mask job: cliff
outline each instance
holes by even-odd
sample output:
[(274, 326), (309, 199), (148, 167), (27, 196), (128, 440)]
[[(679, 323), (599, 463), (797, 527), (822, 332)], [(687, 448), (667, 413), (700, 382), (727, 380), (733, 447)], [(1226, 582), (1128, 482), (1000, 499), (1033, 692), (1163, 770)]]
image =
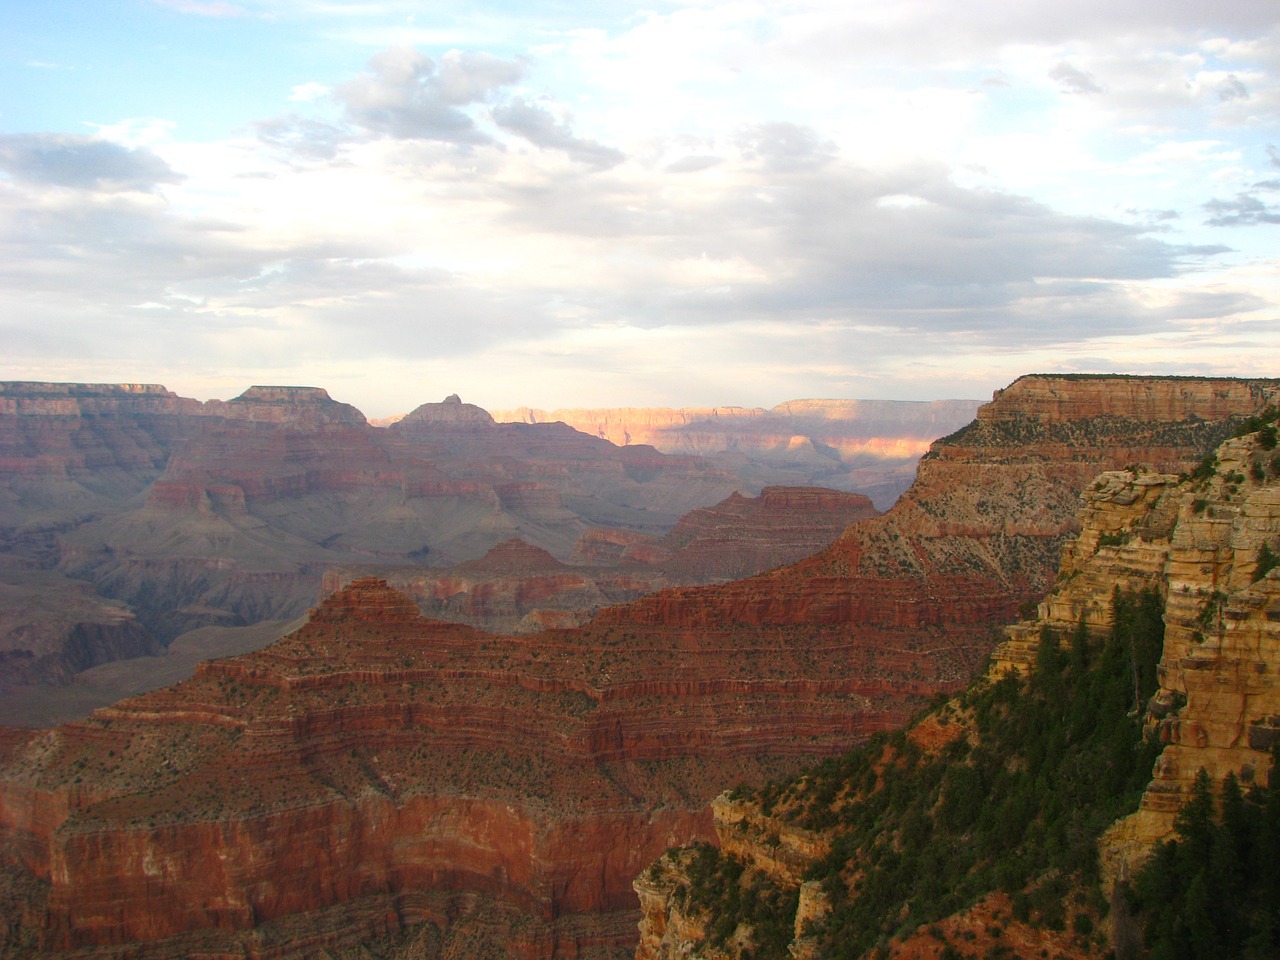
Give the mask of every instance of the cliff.
[[(1057, 580), (1033, 619), (1010, 626), (983, 680), (963, 695), (916, 719), (906, 733), (759, 791), (739, 789), (712, 802), (718, 849), (692, 847), (666, 854), (635, 882), (643, 916), (637, 958), (830, 957), (834, 943), (853, 953), (896, 958), (983, 957), (1001, 949), (1018, 956), (1101, 957), (1113, 948), (1131, 956), (1135, 928), (1123, 905), (1105, 910), (1117, 881), (1134, 878), (1157, 844), (1175, 835), (1175, 813), (1194, 798), (1197, 770), (1219, 784), (1229, 775), (1246, 787), (1269, 783), (1279, 704), (1273, 680), (1280, 655), (1280, 465), (1273, 414), (1255, 420), (1185, 474), (1164, 474), (1138, 467), (1103, 473), (1081, 493), (1079, 535), (1064, 545)], [(1054, 411), (1081, 409), (1054, 396)]]
[[(445, 568), (385, 570), (359, 568), (358, 572), (380, 574), (416, 600), (424, 614), (489, 630), (528, 633), (549, 626), (581, 626), (603, 607), (624, 603), (669, 587), (717, 582), (754, 574), (808, 557), (832, 543), (849, 525), (879, 514), (866, 496), (818, 488), (767, 488), (754, 498), (735, 493), (714, 506), (691, 511), (661, 538), (599, 528), (585, 532), (567, 563), (517, 538), (495, 546), (484, 557)], [(324, 589), (333, 590), (352, 574), (337, 569), (326, 576)]]
[[(729, 733), (742, 723), (710, 720), (695, 704), (696, 685), (581, 675), (566, 637), (519, 642), (421, 618), (412, 602), (377, 580), (359, 580), (325, 599), (302, 629), (259, 653), (203, 664), (192, 680), (97, 711), (91, 719), (50, 731), (0, 737), (0, 820), (7, 852), (5, 889), (35, 891), (16, 914), (38, 919), (21, 933), (40, 955), (127, 956), (144, 943), (148, 956), (190, 956), (193, 949), (304, 957), (430, 921), (456, 950), (477, 896), (501, 911), (517, 910), (535, 936), (503, 945), (519, 956), (610, 956), (633, 939), (630, 880), (644, 863), (681, 838), (706, 832), (706, 818), (693, 801), (713, 774), (757, 777), (776, 767)], [(286, 930), (308, 931), (297, 943), (279, 942)], [(716, 758), (695, 771), (690, 756)], [(701, 695), (722, 704), (727, 698), (708, 688)]]
[[(29, 950), (179, 956), (196, 949), (287, 957), (433, 929), (446, 956), (487, 917), (501, 917), (505, 949), (519, 957), (608, 956), (635, 947), (633, 876), (668, 846), (715, 836), (708, 802), (728, 783), (762, 784), (903, 723), (932, 696), (963, 689), (990, 650), (992, 629), (1048, 586), (1082, 492), (1100, 466), (1117, 470), (1138, 461), (1189, 471), (1255, 407), (1243, 407), (1226, 420), (1165, 419), (1178, 405), (1130, 408), (1123, 399), (1087, 416), (1057, 420), (1025, 415), (1018, 403), (1037, 384), (1021, 381), (995, 399), (975, 425), (934, 445), (911, 492), (888, 514), (859, 521), (816, 557), (734, 583), (672, 590), (603, 611), (583, 627), (499, 637), (419, 618), (413, 603), (376, 581), (356, 581), (324, 600), (305, 627), (258, 653), (209, 663), (189, 682), (124, 702), (57, 730), (0, 736), (0, 822), (9, 859), (2, 866)], [(773, 851), (754, 903), (801, 900), (789, 884), (809, 834), (773, 828), (792, 802), (766, 804), (762, 794), (758, 816), (743, 809), (744, 836), (760, 824)], [(964, 738), (938, 735), (877, 741), (884, 763), (868, 765), (872, 782), (954, 749)], [(617, 461), (635, 483), (664, 460), (642, 448)], [(498, 554), (554, 575), (558, 560), (517, 548)], [(818, 819), (795, 823), (801, 832), (820, 830), (822, 805), (800, 790), (793, 799)], [(431, 437), (444, 454), (473, 423)], [(557, 448), (573, 439), (565, 426), (539, 437)], [(955, 711), (941, 727), (963, 731), (975, 718)], [(1040, 729), (1037, 719), (1006, 725), (1014, 732)], [(812, 890), (803, 908), (816, 918), (821, 904)], [(1108, 377), (1084, 385), (1104, 395)]]

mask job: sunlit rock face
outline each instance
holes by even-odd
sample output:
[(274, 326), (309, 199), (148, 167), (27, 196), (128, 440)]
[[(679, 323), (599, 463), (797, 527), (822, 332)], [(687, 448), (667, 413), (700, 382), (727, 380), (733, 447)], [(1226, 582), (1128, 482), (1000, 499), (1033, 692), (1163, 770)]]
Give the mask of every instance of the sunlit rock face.
[[(1205, 770), (1215, 783), (1232, 774), (1244, 785), (1274, 781), (1273, 752), (1280, 733), (1280, 483), (1280, 460), (1273, 427), (1229, 439), (1188, 473), (1163, 473), (1138, 464), (1102, 472), (1084, 487), (1078, 501), (1078, 534), (1064, 544), (1051, 591), (1036, 606), (1035, 616), (1010, 625), (990, 657), (989, 678), (1034, 670), (1046, 630), (1063, 642), (1081, 628), (1098, 639), (1112, 629), (1117, 591), (1156, 604), (1164, 625), (1164, 646), (1157, 673), (1159, 688), (1145, 705), (1147, 732), (1165, 742), (1138, 810), (1107, 829), (1100, 841), (1103, 889), (1108, 895), (1117, 880), (1130, 878), (1159, 842), (1173, 837), (1175, 813), (1191, 794), (1198, 771)], [(795, 895), (793, 936), (786, 950), (794, 958), (819, 957), (822, 944), (805, 926), (809, 919), (821, 920), (832, 907), (820, 882), (804, 882), (806, 870), (823, 859), (848, 825), (827, 831), (797, 827), (795, 806), (783, 813), (763, 806), (759, 794), (723, 793), (710, 803), (718, 848)], [(668, 851), (633, 883), (642, 906), (636, 960), (674, 960), (695, 957), (729, 959), (750, 956), (752, 931), (710, 937), (712, 926), (726, 919), (688, 895), (707, 882), (696, 847)], [(1096, 957), (1095, 945), (1011, 920), (1009, 896), (996, 892), (963, 911), (895, 939), (890, 953), (903, 960), (938, 956), (941, 941), (964, 942), (984, 955), (1001, 945), (1020, 956)], [(934, 750), (967, 732), (954, 701), (912, 726), (908, 735), (921, 749)], [(1145, 409), (1170, 417), (1166, 398), (1137, 390)], [(1083, 406), (1055, 395), (1053, 411), (1079, 411)], [(1272, 391), (1249, 399), (1265, 406), (1276, 398)], [(1093, 398), (1086, 409), (1095, 412), (1101, 405)], [(1197, 391), (1195, 402), (1213, 400)], [(791, 921), (790, 912), (770, 918)]]
[[(103, 955), (187, 956), (202, 951), (285, 957), (433, 930), (439, 955), (459, 954), (483, 926), (519, 957), (614, 956), (634, 950), (639, 913), (631, 883), (643, 867), (670, 845), (714, 834), (707, 802), (727, 786), (782, 775), (906, 719), (929, 695), (965, 685), (990, 650), (995, 628), (1049, 585), (1084, 491), (1101, 470), (1145, 459), (1159, 471), (1188, 470), (1234, 426), (1165, 403), (1133, 407), (1126, 401), (1045, 418), (1020, 406), (1050, 387), (1027, 377), (997, 396), (973, 425), (933, 447), (913, 488), (889, 514), (858, 521), (832, 546), (798, 563), (729, 584), (669, 590), (603, 611), (582, 627), (499, 636), (421, 618), (413, 601), (376, 579), (356, 579), (324, 600), (301, 629), (257, 653), (208, 663), (190, 681), (98, 711), (91, 719), (46, 732), (6, 732), (0, 739), (0, 827), (4, 832), (4, 890), (15, 936), (36, 956), (82, 948)], [(1049, 378), (1053, 390), (1103, 393), (1111, 378), (1079, 381)], [(1237, 416), (1248, 415), (1280, 389), (1271, 381), (1261, 395), (1245, 392)]]

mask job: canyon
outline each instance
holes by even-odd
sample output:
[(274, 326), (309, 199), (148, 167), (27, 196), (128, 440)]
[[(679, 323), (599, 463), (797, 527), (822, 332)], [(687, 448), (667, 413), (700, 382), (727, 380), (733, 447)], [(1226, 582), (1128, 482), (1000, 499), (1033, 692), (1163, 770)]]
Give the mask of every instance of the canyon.
[[(913, 485), (886, 514), (856, 521), (831, 546), (792, 564), (726, 583), (669, 589), (600, 611), (585, 624), (495, 635), (426, 618), (411, 598), (375, 576), (337, 583), (295, 631), (259, 651), (206, 662), (184, 683), (129, 699), (52, 730), (0, 730), (0, 884), (7, 955), (119, 957), (355, 955), (372, 943), (382, 956), (623, 957), (635, 951), (639, 915), (632, 880), (667, 847), (716, 835), (710, 800), (733, 783), (762, 784), (903, 723), (935, 694), (959, 691), (980, 671), (1002, 625), (1051, 589), (1064, 545), (1079, 531), (1078, 500), (1101, 470), (1189, 473), (1247, 417), (1280, 400), (1280, 381), (1175, 378), (1027, 376), (998, 392), (969, 425), (930, 446)], [(330, 457), (335, 473), (277, 482), (344, 484), (351, 477)], [(515, 544), (491, 559), (548, 564)], [(238, 502), (203, 487), (211, 512)], [(202, 476), (197, 457), (170, 476)], [(374, 476), (389, 469), (374, 459), (359, 466)], [(426, 413), (402, 433), (428, 430)], [(453, 417), (453, 434), (474, 428)]]
[(568, 409), (546, 411), (529, 407), (494, 412), (503, 421), (535, 423), (563, 422), (587, 434), (610, 440), (617, 445), (644, 444), (669, 454), (696, 454), (732, 470), (746, 459), (790, 476), (774, 474), (771, 483), (818, 485), (866, 493), (880, 510), (886, 509), (911, 485), (917, 461), (933, 440), (962, 426), (972, 418), (978, 404), (969, 400), (906, 401), (886, 400), (807, 400), (790, 400), (768, 409), (743, 407)]
[[(372, 427), (359, 410), (311, 387), (254, 387), (230, 401), (196, 402), (156, 385), (0, 383), (0, 628), (0, 688), (67, 683), (87, 669), (109, 662), (162, 654), (176, 638), (201, 628), (238, 629), (269, 621), (291, 622), (312, 605), (326, 583), (366, 573), (408, 582), (424, 570), (472, 593), (471, 602), (432, 606), (432, 614), (508, 630), (528, 615), (530, 623), (579, 622), (602, 604), (632, 598), (663, 586), (711, 581), (765, 570), (818, 550), (856, 517), (873, 513), (867, 500), (847, 492), (803, 499), (798, 493), (757, 495), (795, 472), (741, 457), (722, 468), (695, 454), (665, 454), (645, 445), (618, 446), (559, 423), (504, 423), (455, 396), (422, 405), (387, 428)], [(476, 585), (474, 566), (493, 548), (514, 540), (555, 557), (582, 585), (545, 595), (551, 581)], [(705, 547), (669, 540), (681, 518), (723, 502), (723, 518), (705, 522)], [(762, 538), (768, 525), (793, 528), (795, 537)], [(506, 603), (504, 593), (549, 601)]]
[[(1280, 660), (1280, 454), (1276, 450), (1275, 406), (1268, 417), (1256, 418), (1186, 473), (1162, 473), (1139, 464), (1103, 472), (1081, 490), (1078, 534), (1064, 544), (1053, 587), (1029, 619), (1007, 626), (976, 691), (1049, 668), (1044, 644), (1088, 642), (1096, 651), (1116, 626), (1117, 596), (1148, 597), (1164, 633), (1149, 699), (1137, 694), (1141, 670), (1134, 659), (1131, 697), (1137, 697), (1145, 735), (1160, 744), (1136, 808), (1104, 828), (1097, 842), (1100, 868), (1096, 898), (1114, 908), (1072, 926), (1033, 924), (1015, 908), (1014, 885), (964, 903), (961, 910), (881, 942), (880, 955), (907, 960), (944, 956), (984, 957), (1002, 949), (1013, 954), (1099, 959), (1134, 934), (1117, 902), (1117, 888), (1135, 877), (1160, 843), (1176, 837), (1178, 811), (1193, 797), (1199, 770), (1216, 785), (1233, 776), (1244, 787), (1275, 784), (1273, 761), (1280, 719), (1280, 689), (1273, 678)], [(709, 883), (705, 847), (687, 846), (663, 856), (635, 881), (642, 912), (639, 960), (697, 957), (732, 960), (749, 955), (766, 923), (784, 932), (788, 957), (827, 956), (822, 933), (834, 910), (830, 887), (813, 878), (813, 870), (839, 846), (854, 848), (840, 828), (815, 826), (814, 805), (806, 805), (802, 776), (794, 798), (783, 784), (768, 794), (725, 792), (710, 803), (719, 853), (737, 865), (740, 887), (771, 907), (752, 916), (722, 902), (709, 910), (700, 892)], [(915, 719), (906, 736), (924, 751), (936, 753), (961, 740), (977, 744), (971, 691), (968, 700), (952, 700)], [(1039, 416), (1081, 416), (1091, 397), (1039, 404)], [(851, 859), (842, 870), (856, 877), (861, 863)], [(1071, 902), (1080, 910), (1089, 898), (1087, 889)], [(818, 791), (830, 803), (842, 787)], [(1108, 764), (1098, 756), (1094, 775)], [(1066, 787), (1051, 781), (1050, 792)]]

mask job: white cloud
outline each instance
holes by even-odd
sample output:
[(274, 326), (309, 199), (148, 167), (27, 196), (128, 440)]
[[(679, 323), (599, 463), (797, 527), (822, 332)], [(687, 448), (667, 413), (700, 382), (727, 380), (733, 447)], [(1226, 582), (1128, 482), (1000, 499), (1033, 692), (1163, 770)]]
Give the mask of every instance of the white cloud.
[[(245, 116), (242, 131), (215, 143), (184, 138), (182, 119), (102, 121), (93, 135), (13, 132), (0, 140), (0, 302), (11, 369), (31, 370), (75, 350), (94, 371), (135, 362), (208, 384), (202, 365), (272, 370), (272, 379), (343, 384), (385, 397), (394, 376), (428, 377), (485, 404), (772, 402), (799, 395), (981, 395), (1026, 370), (1187, 365), (1187, 372), (1216, 372), (1245, 357), (1240, 373), (1275, 367), (1277, 347), (1255, 347), (1280, 298), (1261, 277), (1274, 244), (1280, 135), (1280, 56), (1265, 27), (1278, 19), (1273, 3), (1117, 3), (1081, 0), (1052, 5), (979, 0), (962, 11), (936, 0), (902, 4), (734, 0), (617, 11), (604, 5), (504, 14), (494, 7), (407, 21), (420, 4), (245, 2), (253, 24), (307, 25), (350, 59), (327, 73), (311, 62), (279, 84), (277, 116)], [(416, 40), (367, 52), (358, 45), (391, 37)]]
[(288, 99), (292, 102), (314, 102), (330, 95), (331, 89), (326, 85), (314, 82), (309, 82), (293, 86)]

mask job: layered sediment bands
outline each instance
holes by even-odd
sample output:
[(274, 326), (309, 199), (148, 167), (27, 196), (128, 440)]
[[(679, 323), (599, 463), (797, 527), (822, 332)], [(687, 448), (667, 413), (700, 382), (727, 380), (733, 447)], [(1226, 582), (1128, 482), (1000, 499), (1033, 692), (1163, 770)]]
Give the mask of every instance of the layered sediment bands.
[[(634, 872), (671, 844), (712, 836), (706, 803), (727, 786), (787, 773), (908, 717), (934, 692), (963, 687), (990, 648), (995, 624), (1048, 585), (1083, 491), (1099, 469), (1145, 459), (1188, 470), (1233, 427), (1225, 421), (1137, 419), (1119, 402), (1097, 417), (1049, 421), (1025, 414), (1017, 404), (1023, 386), (998, 397), (974, 426), (934, 446), (915, 488), (888, 514), (859, 521), (827, 549), (800, 563), (721, 586), (676, 589), (602, 612), (581, 628), (503, 637), (421, 619), (380, 582), (357, 580), (323, 602), (307, 626), (258, 653), (206, 664), (191, 681), (99, 711), (89, 720), (0, 745), (0, 818), (24, 865), (11, 887), (46, 891), (33, 932), (47, 951), (75, 946), (121, 956), (128, 938), (145, 932), (176, 957), (217, 925), (237, 944), (248, 944), (266, 925), (288, 923), (307, 932), (308, 943), (348, 941), (370, 928), (369, 911), (348, 904), (403, 904), (430, 885), (476, 891), (524, 914), (541, 933), (518, 946), (525, 956), (602, 955), (634, 945), (634, 931), (616, 932)], [(661, 459), (643, 451), (613, 465), (632, 482)], [(1223, 522), (1243, 482), (1222, 480), (1237, 489), (1200, 512)], [(553, 574), (547, 559), (514, 547), (501, 556)], [(1262, 623), (1270, 607), (1242, 601), (1238, 622)], [(436, 442), (442, 450), (476, 424), (449, 425)], [(225, 844), (225, 860), (206, 853), (211, 840)], [(1191, 739), (1190, 715), (1183, 713), (1179, 739)], [(1224, 582), (1219, 560), (1200, 558)]]
[(671, 556), (661, 566), (695, 580), (728, 579), (749, 576), (774, 566), (798, 561), (828, 545), (845, 527), (880, 514), (866, 496), (821, 488), (765, 487), (757, 499), (736, 495), (711, 508), (692, 511), (656, 544)]
[[(1016, 405), (1022, 416), (1036, 418), (1046, 422), (1065, 422), (1110, 417), (1156, 422), (1178, 422), (1190, 420), (1221, 420), (1239, 416), (1241, 410), (1259, 410), (1276, 402), (1279, 391), (1275, 380), (1248, 380), (1229, 378), (1067, 375), (1061, 376), (1037, 374), (1022, 377), (995, 395), (995, 400)], [(993, 404), (978, 413), (978, 420), (999, 419), (999, 409)]]
[[(617, 682), (604, 671), (584, 677), (554, 636), (523, 644), (421, 619), (411, 601), (377, 581), (364, 579), (327, 598), (306, 626), (263, 652), (204, 664), (191, 681), (98, 711), (92, 719), (44, 733), (0, 737), (0, 826), (26, 877), (49, 886), (39, 933), (40, 956), (84, 948), (109, 957), (139, 941), (152, 944), (156, 956), (185, 956), (209, 930), (245, 934), (288, 917), (325, 916), (331, 943), (362, 935), (361, 912), (335, 919), (333, 906), (442, 889), (484, 892), (547, 924), (550, 935), (528, 955), (584, 955), (607, 956), (634, 937), (608, 918), (633, 904), (630, 879), (663, 849), (690, 836), (707, 835), (711, 821), (693, 800), (722, 776), (757, 778), (779, 765), (758, 758), (751, 714), (774, 697), (805, 700), (805, 683), (760, 684), (711, 678)], [(848, 693), (829, 683), (809, 695), (834, 717)]]
[[(686, 510), (722, 499), (742, 484), (736, 475), (689, 456), (667, 457), (649, 448), (624, 450), (561, 425), (496, 424), (485, 411), (454, 398), (421, 407), (393, 430), (374, 429), (359, 411), (314, 387), (256, 386), (229, 402), (186, 400), (159, 386), (0, 383), (0, 551), (91, 585), (102, 595), (128, 605), (144, 632), (162, 646), (186, 630), (209, 624), (231, 625), (298, 617), (316, 597), (324, 570), (357, 564), (389, 566), (450, 565), (473, 557), (514, 536), (566, 558), (581, 535), (598, 526), (665, 532)], [(34, 641), (0, 661), (0, 683), (66, 679), (65, 669), (28, 668), (47, 653)], [(599, 596), (577, 595), (587, 609), (636, 595), (624, 592)], [(135, 645), (94, 642), (103, 654), (143, 652)], [(69, 667), (85, 658), (70, 650), (53, 658)], [(520, 611), (513, 626), (538, 608)]]
[[(736, 493), (712, 507), (688, 513), (668, 534), (658, 538), (622, 531), (592, 530), (583, 535), (568, 564), (517, 537), (493, 547), (484, 557), (449, 568), (390, 572), (388, 581), (413, 597), (424, 614), (492, 630), (534, 632), (547, 626), (581, 625), (601, 608), (638, 598), (669, 586), (721, 581), (750, 575), (806, 557), (831, 544), (850, 524), (879, 514), (866, 496), (818, 488), (768, 488), (755, 498)], [(337, 571), (326, 577), (325, 590), (335, 590), (347, 577)]]
[(1104, 473), (1084, 491), (1080, 535), (1065, 548), (1056, 588), (1039, 606), (1038, 619), (1009, 628), (1008, 637), (994, 652), (991, 671), (1027, 670), (1034, 661), (1043, 627), (1065, 635), (1082, 624), (1093, 633), (1111, 629), (1114, 592), (1156, 591), (1163, 609), (1164, 645), (1157, 672), (1159, 689), (1147, 705), (1149, 730), (1166, 743), (1138, 812), (1118, 822), (1101, 842), (1106, 883), (1128, 875), (1159, 841), (1172, 836), (1175, 814), (1188, 797), (1198, 770), (1205, 769), (1215, 783), (1231, 773), (1245, 786), (1270, 779), (1272, 752), (1280, 725), (1280, 686), (1274, 677), (1280, 660), (1280, 572), (1266, 570), (1266, 557), (1280, 555), (1280, 459), (1274, 454), (1274, 441), (1255, 433), (1228, 440), (1189, 477), (1132, 470)]
[[(1080, 498), (1079, 535), (1066, 543), (1052, 591), (1038, 604), (1037, 617), (1007, 627), (1005, 640), (994, 649), (988, 677), (1033, 670), (1044, 636), (1053, 635), (1064, 648), (1079, 629), (1100, 638), (1113, 628), (1117, 593), (1143, 608), (1145, 623), (1153, 624), (1152, 605), (1163, 614), (1164, 644), (1158, 670), (1159, 688), (1146, 704), (1147, 731), (1166, 743), (1137, 812), (1115, 823), (1099, 841), (1105, 893), (1152, 853), (1155, 843), (1172, 836), (1176, 812), (1189, 796), (1198, 770), (1204, 769), (1216, 783), (1230, 773), (1245, 787), (1274, 778), (1273, 750), (1280, 737), (1280, 516), (1280, 464), (1274, 425), (1225, 441), (1189, 475), (1162, 474), (1140, 467), (1104, 472), (1086, 486)], [(745, 866), (737, 891), (758, 890), (754, 875), (764, 875), (797, 899), (759, 912), (741, 903), (765, 903), (764, 893), (706, 910), (694, 892), (715, 883), (695, 846), (669, 852), (635, 880), (642, 913), (637, 960), (746, 957), (754, 950), (752, 926), (792, 931), (786, 954), (799, 960), (829, 955), (830, 943), (813, 936), (806, 921), (823, 919), (833, 908), (821, 883), (804, 881), (806, 871), (859, 829), (850, 818), (827, 829), (802, 829), (792, 822), (814, 794), (785, 807), (777, 790), (727, 792), (711, 802), (718, 847)], [(895, 938), (890, 948), (896, 957), (936, 957), (949, 938), (987, 955), (1003, 944), (1020, 956), (1097, 954), (1085, 941), (1024, 927), (1004, 894), (988, 894), (968, 909)], [(960, 701), (953, 701), (911, 728), (908, 736), (926, 751), (937, 751), (969, 732)], [(827, 796), (858, 788), (837, 778)], [(687, 625), (677, 610), (661, 611), (672, 624)], [(845, 872), (853, 889), (860, 883), (855, 862)]]

